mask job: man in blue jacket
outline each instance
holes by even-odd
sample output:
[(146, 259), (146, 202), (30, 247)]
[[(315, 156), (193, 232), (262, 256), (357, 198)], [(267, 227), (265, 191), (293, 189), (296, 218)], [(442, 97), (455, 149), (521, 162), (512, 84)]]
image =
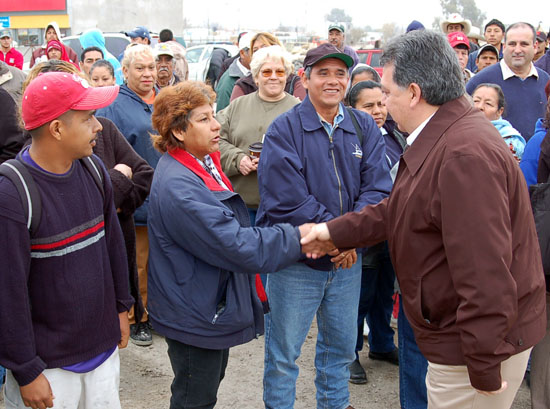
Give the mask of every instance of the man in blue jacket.
[[(355, 110), (347, 111), (342, 103), (348, 80), (348, 68), (353, 65), (353, 59), (330, 44), (324, 44), (307, 52), (304, 64), (305, 70), (302, 81), (309, 94), (304, 101), (276, 119), (267, 131), (258, 171), (260, 198), (257, 223), (262, 227), (284, 222), (297, 226), (306, 223), (330, 220), (349, 211), (359, 210), (368, 204), (377, 203), (389, 194), (391, 183), (382, 136), (372, 117)], [(357, 315), (361, 278), (361, 264), (354, 249), (317, 260), (304, 260), (267, 277), (267, 293), (272, 313), (266, 315), (264, 387), (264, 400), (266, 408), (286, 409), (294, 406), (298, 367), (295, 362), (315, 316), (319, 328), (315, 362), (317, 371), (316, 382), (318, 408), (350, 408), (348, 386), (349, 366), (355, 358)]]

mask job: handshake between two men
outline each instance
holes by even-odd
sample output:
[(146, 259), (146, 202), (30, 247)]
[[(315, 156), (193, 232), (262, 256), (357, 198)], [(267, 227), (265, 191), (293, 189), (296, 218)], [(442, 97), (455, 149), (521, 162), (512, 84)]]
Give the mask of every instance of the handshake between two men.
[(331, 261), (335, 264), (335, 268), (341, 268), (346, 269), (351, 267), (357, 260), (357, 254), (355, 249), (340, 251), (334, 244), (331, 239), (329, 231), (326, 223), (314, 224), (316, 223), (306, 223), (299, 227), (301, 238), (302, 251), (308, 258), (317, 259), (327, 254), (332, 256)]

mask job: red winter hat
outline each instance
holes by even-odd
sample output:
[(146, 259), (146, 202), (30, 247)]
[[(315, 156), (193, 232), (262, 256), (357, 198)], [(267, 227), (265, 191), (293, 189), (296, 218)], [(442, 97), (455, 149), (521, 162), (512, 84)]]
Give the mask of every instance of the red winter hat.
[(469, 51), (470, 47), (469, 41), (466, 35), (462, 32), (452, 32), (452, 33), (447, 34), (448, 40), (452, 48), (455, 48), (456, 46), (461, 44), (466, 46)]
[(26, 130), (35, 129), (60, 116), (70, 110), (94, 110), (107, 106), (113, 102), (119, 93), (119, 86), (99, 87), (95, 88), (90, 86), (87, 81), (75, 74), (60, 72), (49, 72), (41, 74), (28, 85), (22, 98), (22, 117)]

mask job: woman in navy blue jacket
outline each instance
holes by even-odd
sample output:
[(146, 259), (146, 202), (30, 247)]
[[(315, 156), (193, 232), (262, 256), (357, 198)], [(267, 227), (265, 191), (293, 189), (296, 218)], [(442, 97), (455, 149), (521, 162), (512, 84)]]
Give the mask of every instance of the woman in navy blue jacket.
[(172, 384), (171, 408), (214, 408), (217, 391), (224, 374), (230, 347), (245, 343), (263, 333), (263, 308), (256, 289), (256, 273), (274, 272), (296, 261), (300, 257), (299, 230), (286, 223), (268, 228), (251, 228), (247, 208), (239, 195), (234, 193), (229, 179), (223, 174), (220, 163), (219, 142), (220, 125), (215, 119), (212, 107), (215, 95), (211, 88), (202, 83), (188, 81), (162, 90), (155, 100), (152, 121), (158, 134), (152, 137), (155, 148), (164, 154), (157, 165), (150, 195), (148, 223), (150, 247), (149, 266), (149, 314), (155, 330), (166, 337), (168, 352), (175, 377)]

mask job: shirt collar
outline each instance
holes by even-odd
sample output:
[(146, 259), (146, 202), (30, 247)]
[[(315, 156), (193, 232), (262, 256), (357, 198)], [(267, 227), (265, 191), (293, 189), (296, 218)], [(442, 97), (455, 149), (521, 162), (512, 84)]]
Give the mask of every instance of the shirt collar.
[(435, 112), (431, 115), (424, 121), (406, 138), (407, 144), (409, 146), (411, 146), (417, 138), (418, 136), (431, 119), (434, 116)]
[(250, 72), (250, 70), (245, 67), (242, 63), (241, 64), (238, 58), (236, 61), (236, 64), (237, 66), (244, 75), (245, 76), (247, 76)]
[[(501, 71), (502, 71), (503, 80), (506, 80), (514, 76), (517, 76), (509, 67), (505, 62), (503, 58), (500, 62)], [(527, 76), (526, 78), (531, 77), (529, 76), (534, 76), (538, 79), (539, 76), (537, 71), (533, 63), (531, 61), (530, 66), (531, 66), (530, 71)]]
[(344, 120), (344, 116), (343, 107), (341, 103), (338, 106), (338, 112), (333, 121), (333, 124), (331, 124), (325, 120), (317, 113), (319, 119), (321, 124), (327, 132), (330, 136), (331, 135), (334, 129)]

